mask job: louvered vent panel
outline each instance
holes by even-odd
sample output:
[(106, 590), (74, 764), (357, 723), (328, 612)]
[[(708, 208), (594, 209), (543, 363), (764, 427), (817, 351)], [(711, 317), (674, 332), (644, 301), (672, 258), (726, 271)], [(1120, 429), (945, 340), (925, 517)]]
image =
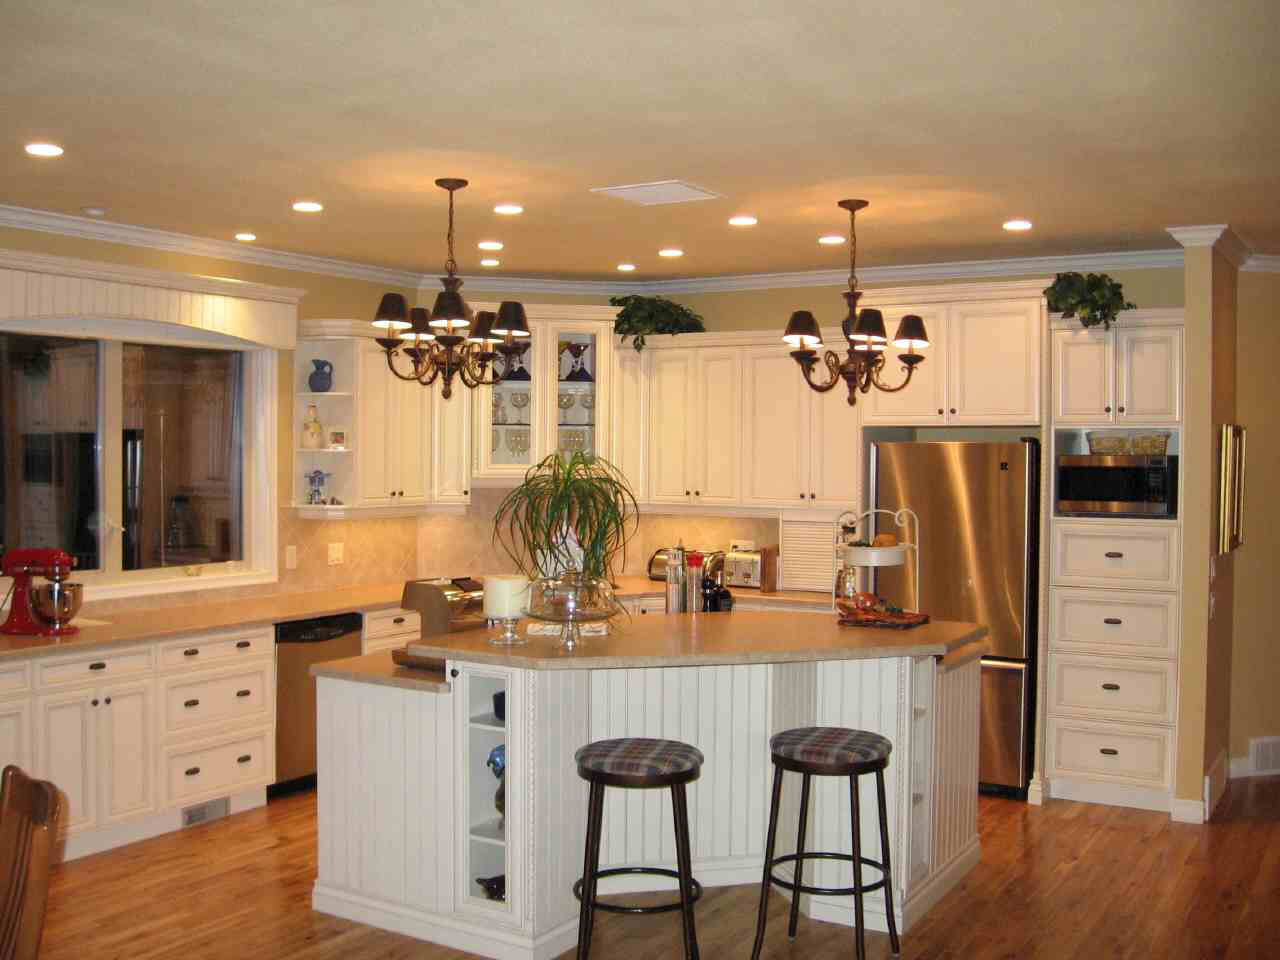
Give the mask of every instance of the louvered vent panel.
[(789, 521), (784, 518), (781, 523), (780, 587), (793, 590), (829, 591), (834, 587), (834, 526), (833, 522)]
[(1250, 739), (1250, 749), (1252, 768), (1251, 775), (1259, 775), (1280, 773), (1280, 737), (1265, 737)]

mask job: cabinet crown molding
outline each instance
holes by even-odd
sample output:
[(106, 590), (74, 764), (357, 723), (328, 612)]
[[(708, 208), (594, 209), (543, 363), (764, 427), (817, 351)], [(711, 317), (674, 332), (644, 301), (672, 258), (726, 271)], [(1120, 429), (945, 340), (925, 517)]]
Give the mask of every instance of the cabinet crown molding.
[(1167, 231), (1185, 248), (1209, 247), (1215, 249), (1239, 269), (1251, 259), (1251, 250), (1238, 236), (1228, 224), (1168, 227)]

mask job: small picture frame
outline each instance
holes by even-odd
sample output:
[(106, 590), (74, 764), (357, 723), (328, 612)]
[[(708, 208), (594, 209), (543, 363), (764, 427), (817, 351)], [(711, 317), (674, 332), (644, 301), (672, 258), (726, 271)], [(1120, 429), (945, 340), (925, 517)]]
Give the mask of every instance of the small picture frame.
[(348, 441), (348, 431), (344, 428), (332, 428), (328, 430), (328, 448), (332, 450), (346, 450)]
[(1219, 502), (1217, 540), (1218, 554), (1229, 553), (1243, 545), (1246, 450), (1246, 429), (1241, 425), (1226, 424), (1221, 427), (1219, 450), (1219, 461), (1218, 496)]

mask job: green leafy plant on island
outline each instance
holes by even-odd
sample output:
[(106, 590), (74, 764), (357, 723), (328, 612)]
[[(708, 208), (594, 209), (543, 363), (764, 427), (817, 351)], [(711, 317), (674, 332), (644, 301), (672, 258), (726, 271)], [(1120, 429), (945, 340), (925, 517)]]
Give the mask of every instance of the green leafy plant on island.
[(614, 333), (620, 336), (624, 342), (630, 337), (635, 350), (639, 351), (644, 348), (647, 336), (654, 334), (675, 334), (706, 331), (702, 317), (687, 307), (661, 297), (630, 295), (610, 298), (610, 305), (621, 308), (614, 321)]
[(1135, 304), (1125, 300), (1121, 284), (1105, 274), (1067, 272), (1057, 274), (1052, 285), (1044, 289), (1049, 310), (1061, 313), (1064, 318), (1078, 317), (1085, 329), (1101, 323), (1108, 330), (1121, 311), (1135, 308)]

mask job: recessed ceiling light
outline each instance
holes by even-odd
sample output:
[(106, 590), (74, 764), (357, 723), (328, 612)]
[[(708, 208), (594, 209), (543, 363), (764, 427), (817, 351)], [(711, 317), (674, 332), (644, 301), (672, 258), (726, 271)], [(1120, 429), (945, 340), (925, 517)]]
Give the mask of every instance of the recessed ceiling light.
[(485, 258), (480, 261), (481, 266), (490, 268), (500, 266), (500, 260), (493, 258)]
[(1002, 225), (1004, 230), (1012, 232), (1023, 232), (1031, 230), (1033, 225), (1031, 221), (1019, 218), (1006, 221)]
[(677, 258), (683, 256), (683, 250), (676, 248), (664, 248), (658, 251), (659, 256), (666, 258)]
[(512, 203), (505, 203), (494, 206), (494, 212), (501, 215), (518, 215), (522, 213), (524, 209), (521, 205)]
[(502, 250), (504, 246), (502, 242), (489, 240), (478, 242), (478, 248), (482, 250), (491, 251), (497, 251)]
[(321, 203), (314, 201), (307, 201), (298, 201), (293, 203), (292, 208), (295, 212), (313, 213), (320, 212), (324, 209)]
[(825, 245), (837, 245), (845, 243), (845, 237), (838, 235), (826, 235), (818, 238), (818, 243)]
[(64, 152), (63, 147), (50, 143), (30, 143), (25, 146), (26, 153), (34, 157), (47, 158), (51, 158), (61, 156)]
[(106, 213), (106, 209), (98, 206), (87, 206), (82, 208), (83, 213), (88, 216), (98, 218), (104, 217)]
[(759, 222), (756, 217), (749, 215), (735, 215), (728, 219), (729, 225), (742, 227), (755, 225)]
[(621, 263), (617, 265), (617, 270), (623, 272), (633, 272), (636, 268), (635, 264), (629, 263)]
[(257, 239), (256, 234), (249, 232), (239, 232), (235, 234), (235, 240), (242, 242), (252, 242)]

